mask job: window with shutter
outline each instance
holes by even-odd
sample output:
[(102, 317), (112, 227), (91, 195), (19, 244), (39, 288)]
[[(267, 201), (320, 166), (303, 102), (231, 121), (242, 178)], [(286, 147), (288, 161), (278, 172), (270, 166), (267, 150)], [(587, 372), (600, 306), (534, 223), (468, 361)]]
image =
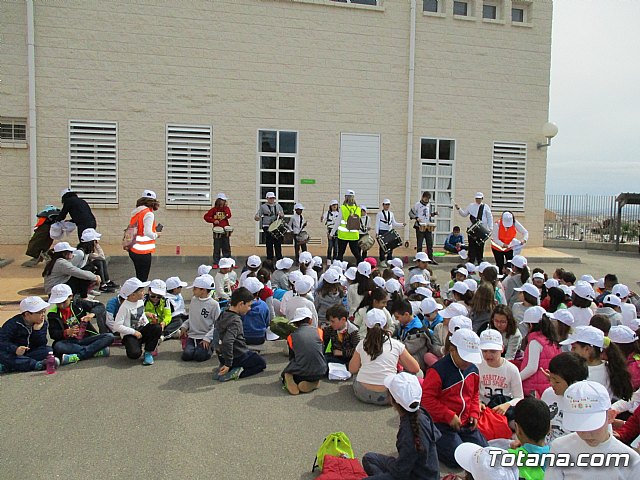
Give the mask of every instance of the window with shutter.
[(494, 142), (493, 149), (492, 184), (491, 206), (494, 211), (510, 210), (516, 212), (523, 212), (525, 208), (525, 198), (527, 151), (527, 143), (511, 142)]
[(3, 147), (9, 147), (13, 145), (26, 145), (26, 118), (20, 118), (0, 117), (0, 141)]
[(70, 120), (69, 125), (69, 187), (88, 202), (93, 203), (118, 204), (117, 127), (117, 122), (99, 121), (82, 121)]
[(166, 126), (167, 181), (166, 196), (167, 205), (211, 205), (211, 194), (212, 126), (177, 125), (172, 124)]
[(356, 194), (356, 202), (367, 207), (368, 213), (377, 211), (380, 207), (380, 198), (379, 194), (380, 184), (380, 134), (341, 133), (340, 158), (340, 195), (344, 195), (345, 190), (354, 190)]

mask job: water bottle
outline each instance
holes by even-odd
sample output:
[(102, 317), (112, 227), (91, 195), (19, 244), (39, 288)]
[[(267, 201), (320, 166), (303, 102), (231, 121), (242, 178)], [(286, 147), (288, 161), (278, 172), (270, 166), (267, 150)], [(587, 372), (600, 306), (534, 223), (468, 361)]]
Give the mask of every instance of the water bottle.
[(180, 245), (177, 245), (175, 250), (175, 254), (178, 255), (182, 254), (181, 253), (181, 249)]
[(56, 363), (54, 355), (52, 351), (49, 351), (46, 360), (46, 371), (47, 375), (56, 373)]

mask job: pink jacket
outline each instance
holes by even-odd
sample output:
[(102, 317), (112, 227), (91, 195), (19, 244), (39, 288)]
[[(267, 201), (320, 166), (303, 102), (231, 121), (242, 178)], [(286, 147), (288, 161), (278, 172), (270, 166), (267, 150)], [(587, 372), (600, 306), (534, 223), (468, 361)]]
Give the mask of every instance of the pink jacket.
[(541, 398), (542, 394), (550, 385), (548, 379), (539, 369), (548, 369), (551, 359), (561, 353), (560, 347), (551, 343), (541, 332), (530, 332), (528, 336), (527, 346), (525, 350), (522, 364), (520, 368), (521, 372), (525, 368), (529, 360), (529, 345), (534, 340), (541, 344), (543, 348), (540, 357), (538, 364), (538, 371), (530, 377), (522, 382), (523, 390), (524, 394), (528, 396), (531, 391), (536, 391), (536, 397)]
[(627, 364), (629, 372), (631, 376), (631, 380), (632, 386), (634, 391), (640, 389), (640, 354), (630, 354), (627, 359)]

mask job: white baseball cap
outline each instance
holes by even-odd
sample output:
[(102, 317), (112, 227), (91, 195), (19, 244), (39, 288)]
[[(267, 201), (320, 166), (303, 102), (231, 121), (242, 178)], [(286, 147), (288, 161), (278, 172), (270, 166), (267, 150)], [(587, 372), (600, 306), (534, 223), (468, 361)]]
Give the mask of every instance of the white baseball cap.
[(278, 260), (277, 260), (275, 265), (276, 269), (281, 270), (285, 270), (290, 269), (293, 265), (294, 262), (292, 258), (285, 257)]
[(57, 304), (62, 303), (67, 300), (69, 296), (73, 295), (72, 289), (69, 285), (65, 284), (59, 284), (52, 287), (50, 295), (48, 302), (51, 304)]
[(149, 290), (154, 293), (158, 295), (164, 296), (166, 295), (166, 291), (167, 289), (166, 284), (163, 280), (159, 279), (155, 279), (150, 282), (149, 286)]
[(370, 263), (363, 261), (358, 264), (357, 269), (358, 273), (366, 277), (369, 277), (371, 273), (372, 268)]
[(221, 192), (216, 195), (216, 199), (220, 199), (226, 201), (228, 200), (227, 196), (222, 192)]
[(548, 314), (549, 318), (563, 323), (569, 326), (574, 326), (575, 320), (573, 314), (567, 309), (559, 309), (552, 313)]
[(460, 328), (454, 332), (450, 338), (450, 343), (457, 347), (458, 353), (463, 360), (475, 364), (480, 364), (482, 361), (482, 357), (479, 346), (480, 344), (480, 340), (477, 334), (470, 329), (464, 328)]
[(177, 288), (182, 287), (182, 288), (187, 287), (188, 283), (183, 281), (179, 278), (179, 277), (175, 276), (173, 277), (169, 277), (166, 281), (166, 286), (167, 290), (172, 290)]
[(367, 211), (367, 207), (364, 205), (359, 205), (359, 207), (361, 210), (362, 211)]
[(416, 376), (405, 372), (386, 376), (384, 380), (384, 384), (387, 388), (395, 401), (404, 409), (409, 412), (414, 412), (419, 409), (422, 396), (422, 388)]
[(387, 323), (387, 319), (385, 314), (383, 310), (375, 308), (373, 308), (367, 312), (365, 319), (365, 325), (369, 328), (373, 328), (377, 324), (384, 328)]
[(32, 313), (36, 313), (49, 308), (50, 304), (46, 302), (41, 298), (37, 296), (31, 296), (23, 299), (20, 303), (20, 312), (23, 313), (28, 312)]
[(197, 272), (198, 276), (205, 275), (210, 274), (208, 273), (212, 270), (212, 266), (204, 264), (203, 264), (199, 266)]
[(560, 284), (559, 283), (558, 288), (562, 290), (566, 297), (567, 296), (571, 296), (572, 292), (572, 290), (568, 285)]
[(120, 288), (119, 295), (125, 298), (132, 294), (136, 291), (141, 288), (148, 287), (150, 284), (150, 282), (141, 282), (137, 277), (133, 277), (128, 279), (124, 282)]
[(518, 268), (523, 269), (528, 264), (527, 259), (523, 256), (519, 255), (515, 255), (511, 261), (510, 262), (512, 265)]
[(323, 265), (323, 261), (321, 257), (319, 256), (315, 256), (314, 255), (313, 260), (314, 267), (320, 267)]
[(256, 255), (252, 255), (248, 257), (247, 262), (247, 266), (251, 268), (256, 268), (260, 266), (262, 262), (261, 261), (260, 257)]
[(425, 278), (423, 275), (418, 274), (416, 275), (411, 276), (410, 280), (410, 284), (418, 283), (424, 285), (428, 285), (429, 283)]
[(392, 273), (397, 277), (402, 278), (405, 276), (404, 271), (402, 268), (397, 267), (393, 267), (392, 269)]
[(478, 270), (476, 266), (472, 263), (471, 262), (467, 262), (466, 264), (465, 262), (465, 267), (463, 267), (467, 270), (468, 274), (469, 275), (476, 272)]
[(98, 240), (100, 239), (102, 235), (92, 228), (88, 228), (83, 231), (83, 232), (81, 236), (81, 241), (84, 242), (88, 242)]
[(65, 251), (74, 252), (76, 251), (76, 249), (70, 246), (71, 245), (67, 242), (58, 242), (54, 247), (53, 249), (56, 253)]
[(468, 258), (468, 253), (466, 249), (461, 249), (458, 253), (461, 259), (463, 260), (467, 260)]
[(467, 284), (463, 282), (458, 281), (454, 283), (455, 284), (451, 287), (451, 291), (459, 293), (460, 295), (464, 295), (468, 292), (469, 288)]
[(596, 284), (597, 282), (597, 281), (593, 276), (589, 274), (584, 274), (586, 275), (582, 275), (580, 278), (581, 281), (584, 281), (592, 285)]
[(388, 293), (400, 292), (402, 290), (402, 286), (398, 280), (393, 278), (389, 278), (385, 283), (385, 288)]
[(322, 275), (323, 282), (330, 284), (335, 284), (339, 283), (340, 279), (340, 274), (336, 269), (330, 268)]
[(332, 199), (329, 205), (331, 206), (335, 205), (339, 205), (339, 201), (337, 199), (333, 199), (333, 201)]
[(299, 255), (298, 259), (299, 263), (307, 264), (307, 265), (312, 263), (313, 261), (313, 257), (311, 253), (307, 251), (305, 252), (301, 252)]
[(560, 286), (559, 285), (559, 281), (558, 280), (553, 278), (550, 278), (546, 280), (544, 284), (547, 289), (548, 289)]
[(466, 278), (469, 274), (469, 272), (466, 268), (462, 267), (461, 267), (456, 269), (456, 273), (459, 273), (465, 276)]
[(431, 298), (433, 297), (433, 293), (429, 288), (422, 286), (419, 287), (415, 289), (415, 294), (421, 295), (427, 298)]
[(310, 309), (306, 307), (296, 308), (293, 318), (289, 320), (289, 323), (293, 323), (301, 321), (313, 317), (313, 315)]
[(391, 204), (391, 203), (390, 199), (386, 198), (385, 198), (382, 203), (383, 205), (387, 204)]
[(60, 197), (63, 197), (64, 195), (73, 191), (71, 188), (66, 188), (60, 191)]
[(254, 295), (260, 291), (264, 288), (264, 284), (259, 281), (256, 277), (248, 277), (244, 279), (242, 286), (248, 289)]
[(425, 252), (418, 252), (415, 256), (414, 261), (430, 262), (430, 260), (428, 256)]
[(480, 350), (493, 350), (502, 351), (504, 348), (503, 339), (501, 333), (494, 329), (488, 329), (481, 332), (480, 337)]
[(621, 307), (622, 303), (622, 302), (621, 298), (614, 294), (609, 294), (604, 297), (603, 301), (603, 305), (612, 305), (616, 307)]
[(475, 197), (473, 197), (477, 199), (480, 198), (484, 198), (484, 196), (482, 192), (476, 192)]
[(344, 276), (348, 279), (352, 281), (355, 279), (357, 271), (357, 268), (355, 267), (349, 267), (345, 272)]
[(593, 301), (596, 295), (592, 287), (589, 283), (583, 281), (579, 281), (575, 283), (575, 288), (573, 289), (573, 293), (582, 298)]
[(544, 314), (546, 314), (546, 310), (543, 307), (535, 305), (526, 309), (523, 316), (522, 323), (535, 324), (540, 323)]
[(462, 282), (466, 285), (467, 285), (469, 291), (476, 292), (478, 288), (478, 283), (473, 279), (469, 278)]
[(394, 257), (396, 258), (393, 258), (387, 262), (388, 264), (393, 266), (394, 267), (402, 269), (404, 265), (402, 260), (400, 258)]
[(294, 210), (301, 209), (299, 210), (304, 210), (304, 208), (303, 204), (299, 203), (295, 203), (294, 206)]
[(449, 322), (448, 327), (449, 333), (453, 334), (456, 331), (460, 329), (467, 329), (472, 330), (472, 323), (471, 319), (466, 316), (466, 315), (457, 315), (451, 318)]
[(188, 289), (195, 288), (202, 288), (208, 290), (214, 290), (214, 279), (211, 275), (205, 274), (206, 275), (201, 275), (195, 278), (193, 284), (187, 287)]
[(532, 275), (532, 279), (539, 279), (544, 280), (544, 274), (540, 272), (537, 272)]
[(493, 266), (491, 263), (484, 261), (477, 266), (476, 271), (480, 273), (482, 273), (484, 272), (486, 268), (490, 267), (494, 267)]
[(638, 340), (638, 336), (632, 329), (627, 326), (623, 325), (612, 326), (609, 331), (608, 336), (611, 341), (615, 343), (627, 344), (632, 343)]
[(540, 297), (540, 292), (536, 286), (530, 283), (526, 283), (521, 286), (522, 287), (516, 288), (514, 288), (514, 290), (520, 292), (524, 292), (538, 299), (539, 301)]
[(610, 396), (606, 388), (599, 383), (591, 381), (585, 380), (570, 385), (564, 393), (565, 403), (563, 410), (563, 417), (562, 422), (564, 430), (576, 432), (586, 432), (596, 430), (604, 426), (607, 420), (607, 413), (611, 406)]
[(348, 189), (347, 191), (346, 189), (345, 196), (351, 196), (355, 195), (355, 191), (353, 190)]
[(461, 467), (472, 475), (475, 480), (519, 480), (519, 472), (518, 467), (514, 466), (508, 467), (501, 466), (499, 461), (494, 462), (493, 458), (499, 458), (499, 456), (495, 457), (491, 452), (496, 452), (502, 454), (508, 453), (507, 451), (499, 448), (490, 446), (482, 447), (470, 442), (460, 443), (455, 450), (454, 455), (456, 461)]
[(307, 275), (303, 275), (300, 279), (296, 280), (295, 285), (296, 292), (300, 295), (306, 295), (313, 288), (314, 284), (314, 279)]
[(288, 274), (288, 279), (290, 283), (295, 285), (295, 283), (303, 277), (303, 273), (299, 270), (294, 270)]
[(466, 316), (468, 312), (465, 306), (458, 303), (451, 303), (450, 305), (441, 311), (440, 315), (444, 318), (453, 318), (457, 316)]
[(636, 331), (640, 328), (640, 319), (634, 316), (632, 317), (624, 314), (624, 310), (623, 309), (623, 314), (622, 325), (624, 325), (630, 328), (631, 330)]
[(421, 301), (419, 308), (420, 312), (424, 315), (430, 314), (437, 310), (442, 310), (443, 306), (435, 301), (433, 298), (426, 298)]
[(267, 191), (266, 196), (267, 199), (272, 198), (276, 198), (276, 196), (274, 192), (268, 192)]
[(621, 298), (625, 298), (629, 296), (630, 295), (630, 291), (628, 287), (626, 285), (622, 284), (617, 284), (612, 287), (611, 293)]
[(570, 334), (568, 338), (560, 343), (562, 345), (570, 345), (576, 342), (579, 342), (594, 346), (602, 349), (604, 347), (605, 339), (604, 333), (599, 329), (590, 325), (586, 326), (576, 326), (574, 332)]
[(602, 277), (598, 279), (595, 286), (599, 289), (603, 289), (605, 288), (605, 284), (604, 277)]
[(373, 281), (376, 286), (380, 288), (384, 288), (385, 286), (385, 281), (382, 277), (378, 276), (377, 276), (373, 278)]
[(218, 265), (220, 269), (233, 268), (235, 261), (231, 258), (221, 258), (218, 263)]
[(513, 214), (510, 212), (504, 212), (502, 215), (502, 223), (504, 227), (509, 228), (513, 226), (514, 222)]
[(157, 196), (155, 192), (151, 190), (145, 189), (142, 194), (142, 197), (148, 197), (153, 199), (157, 199)]

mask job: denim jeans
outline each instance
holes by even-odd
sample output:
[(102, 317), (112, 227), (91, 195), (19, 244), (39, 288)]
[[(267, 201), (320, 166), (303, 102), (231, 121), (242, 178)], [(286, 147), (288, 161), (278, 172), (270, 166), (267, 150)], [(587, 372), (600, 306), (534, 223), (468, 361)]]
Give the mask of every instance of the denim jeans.
[(70, 339), (56, 341), (53, 345), (53, 353), (58, 357), (62, 357), (63, 354), (77, 354), (80, 360), (85, 360), (94, 356), (99, 351), (111, 345), (115, 338), (113, 334), (109, 333), (103, 333), (105, 334), (91, 335), (87, 336), (80, 340), (72, 338)]
[(4, 351), (0, 351), (0, 364), (4, 365), (7, 371), (12, 371), (25, 372), (35, 370), (37, 362), (45, 360), (50, 350), (51, 352), (51, 347), (45, 345), (34, 349), (29, 350), (23, 355), (19, 356), (15, 354), (15, 352), (8, 353)]
[(442, 423), (435, 423), (441, 434), (441, 438), (436, 442), (436, 446), (439, 460), (451, 469), (456, 469), (460, 468), (454, 456), (455, 449), (462, 443), (469, 442), (484, 447), (488, 446), (487, 442), (480, 431), (477, 428), (472, 430), (468, 427), (464, 427), (457, 431), (452, 429), (449, 425)]
[(201, 340), (193, 338), (188, 338), (184, 349), (182, 355), (182, 361), (193, 361), (202, 362), (210, 359), (212, 355), (212, 343), (208, 349), (203, 348), (200, 344)]
[[(242, 373), (240, 374), (240, 378), (245, 378), (261, 372), (266, 368), (266, 362), (262, 356), (253, 351), (249, 351), (239, 357), (234, 358), (231, 368), (243, 367)], [(221, 365), (223, 365), (224, 361), (223, 357), (219, 355), (218, 357)]]

